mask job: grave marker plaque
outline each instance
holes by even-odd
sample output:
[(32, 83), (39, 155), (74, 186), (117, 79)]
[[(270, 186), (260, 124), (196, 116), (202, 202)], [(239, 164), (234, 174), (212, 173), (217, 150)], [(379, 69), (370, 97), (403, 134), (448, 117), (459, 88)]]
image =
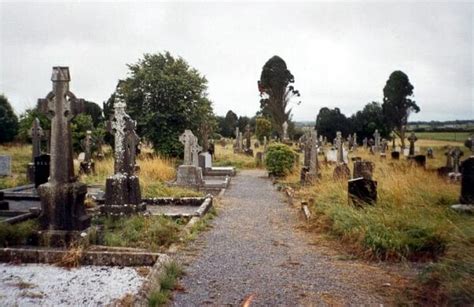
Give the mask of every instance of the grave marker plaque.
[(47, 182), (50, 174), (50, 162), (51, 158), (49, 154), (44, 154), (36, 157), (35, 156), (34, 163), (34, 167), (35, 171), (34, 175), (34, 180), (35, 188), (38, 188), (38, 186)]
[(7, 155), (0, 155), (0, 176), (10, 176), (11, 174), (11, 156)]

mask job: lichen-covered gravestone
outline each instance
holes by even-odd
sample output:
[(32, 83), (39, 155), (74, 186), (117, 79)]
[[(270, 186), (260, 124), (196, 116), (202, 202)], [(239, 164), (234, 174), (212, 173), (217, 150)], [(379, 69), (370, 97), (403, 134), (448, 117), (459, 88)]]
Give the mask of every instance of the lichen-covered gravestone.
[(197, 139), (194, 135), (191, 130), (185, 130), (183, 134), (180, 135), (179, 140), (184, 146), (184, 159), (183, 164), (178, 167), (177, 178), (175, 184), (179, 186), (187, 187), (198, 188), (204, 184), (203, 177), (202, 168), (198, 166), (199, 164), (198, 155), (200, 148), (199, 144), (197, 143)]
[(282, 141), (285, 142), (289, 140), (288, 133), (288, 124), (286, 120), (282, 125)]
[(342, 136), (341, 132), (338, 131), (336, 134), (336, 138), (335, 142), (337, 150), (337, 164), (334, 170), (333, 174), (333, 178), (337, 180), (342, 179), (349, 179), (350, 177), (350, 171), (346, 163), (345, 164), (344, 153)]
[(353, 174), (353, 178), (357, 178), (362, 177), (362, 178), (372, 180), (373, 172), (375, 165), (373, 162), (367, 161), (355, 161), (354, 164)]
[(379, 129), (376, 129), (373, 135), (374, 137), (374, 141), (373, 152), (378, 153), (380, 149), (380, 134), (378, 130)]
[(126, 105), (122, 99), (116, 97), (114, 105), (114, 114), (111, 119), (107, 124), (107, 128), (114, 136), (114, 175), (106, 178), (105, 203), (101, 208), (101, 212), (108, 215), (121, 215), (137, 213), (146, 209), (145, 204), (141, 202), (141, 196), (139, 178), (135, 175), (136, 163), (136, 149), (139, 139), (135, 132), (136, 124), (125, 111)]
[(460, 168), (462, 172), (461, 187), (460, 204), (454, 205), (453, 204), (452, 208), (458, 211), (463, 212), (474, 214), (474, 157), (471, 156), (467, 159), (463, 161)]
[(85, 139), (82, 140), (82, 146), (84, 150), (85, 155), (84, 157), (84, 161), (81, 161), (80, 166), (80, 173), (84, 174), (88, 174), (95, 173), (95, 163), (92, 159), (92, 131), (88, 130), (87, 129)]
[(86, 215), (84, 203), (84, 199), (87, 192), (87, 185), (78, 182), (74, 174), (71, 131), (71, 121), (73, 117), (83, 111), (85, 101), (76, 97), (69, 89), (70, 76), (68, 67), (53, 67), (52, 79), (53, 89), (44, 99), (38, 99), (38, 108), (51, 119), (51, 150), (50, 177), (48, 182), (39, 186), (38, 191), (41, 202), (41, 211), (40, 220), (43, 228), (49, 231), (44, 234), (51, 239), (50, 244), (55, 245), (67, 242), (77, 235), (77, 231), (84, 230), (90, 226), (90, 218)]
[(41, 155), (41, 140), (44, 135), (43, 129), (41, 128), (40, 123), (38, 118), (35, 118), (29, 131), (29, 136), (31, 137), (32, 141), (32, 160), (29, 164), (28, 162), (27, 171), (27, 175), (30, 183), (35, 182), (35, 168), (34, 161), (35, 163), (35, 158)]
[(10, 176), (11, 174), (11, 156), (7, 155), (0, 155), (0, 176)]
[(415, 154), (415, 143), (417, 140), (417, 138), (414, 132), (413, 131), (408, 139), (410, 143), (409, 152), (409, 156), (414, 156)]

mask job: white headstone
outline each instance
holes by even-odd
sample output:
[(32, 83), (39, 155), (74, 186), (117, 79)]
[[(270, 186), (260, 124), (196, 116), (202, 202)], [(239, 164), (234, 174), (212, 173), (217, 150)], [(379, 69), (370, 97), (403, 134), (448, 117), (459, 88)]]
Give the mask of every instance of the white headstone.
[(11, 156), (7, 155), (0, 155), (0, 176), (10, 176), (11, 174)]
[(78, 160), (79, 162), (83, 162), (85, 159), (85, 152), (80, 152), (78, 156)]
[(406, 157), (410, 156), (409, 155), (409, 149), (405, 148), (403, 151), (403, 155)]
[(334, 149), (330, 149), (326, 154), (326, 158), (328, 162), (337, 162), (337, 150)]

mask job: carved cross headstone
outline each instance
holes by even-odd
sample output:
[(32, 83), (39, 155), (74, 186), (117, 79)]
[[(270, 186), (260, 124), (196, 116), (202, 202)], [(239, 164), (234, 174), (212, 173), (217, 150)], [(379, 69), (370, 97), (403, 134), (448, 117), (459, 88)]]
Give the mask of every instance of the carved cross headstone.
[(460, 159), (463, 154), (464, 154), (459, 147), (456, 147), (451, 151), (451, 155), (453, 163), (453, 172), (457, 174), (458, 173), (460, 173), (459, 167), (460, 165)]
[(35, 118), (32, 125), (31, 129), (29, 131), (29, 135), (32, 139), (32, 161), (34, 164), (34, 158), (40, 155), (41, 155), (41, 140), (44, 135), (43, 129), (41, 128), (40, 123), (38, 118)]
[(202, 150), (206, 152), (209, 150), (209, 134), (211, 131), (210, 127), (208, 123), (203, 123), (200, 128), (200, 130), (202, 138)]
[(311, 132), (305, 132), (305, 133), (301, 138), (302, 146), (303, 144), (304, 160), (303, 165), (309, 169), (311, 157), (312, 141), (311, 136)]
[(86, 132), (86, 136), (83, 143), (84, 143), (83, 148), (84, 146), (85, 157), (84, 161), (86, 162), (90, 162), (91, 160), (91, 155), (92, 149), (91, 151), (92, 143), (92, 131), (88, 130)]
[(318, 140), (317, 131), (315, 129), (311, 131), (311, 135), (310, 139), (311, 143), (310, 158), (309, 172), (311, 176), (318, 176), (319, 172), (318, 154), (317, 156), (318, 148), (317, 144)]
[(251, 125), (247, 124), (245, 130), (245, 140), (246, 138), (245, 149), (247, 150), (251, 148), (251, 137), (250, 126)]
[(190, 147), (191, 153), (191, 158), (192, 162), (191, 164), (195, 166), (199, 166), (199, 154), (202, 150), (203, 149), (198, 143), (198, 138), (194, 136), (193, 137), (191, 143), (191, 149)]
[(191, 130), (186, 129), (183, 134), (180, 135), (179, 140), (184, 146), (184, 158), (183, 165), (192, 165), (192, 154), (191, 147), (193, 143), (194, 139), (194, 136)]
[(74, 174), (72, 147), (71, 127), (70, 123), (74, 116), (83, 111), (84, 107), (84, 100), (76, 97), (69, 89), (70, 76), (68, 67), (54, 67), (51, 79), (53, 83), (53, 90), (43, 99), (38, 99), (38, 108), (41, 112), (46, 113), (51, 120), (51, 153), (49, 181), (38, 187), (38, 193), (41, 201), (42, 211), (40, 218), (44, 228), (51, 230), (81, 230), (87, 228), (90, 224), (90, 220), (85, 213), (84, 202), (87, 186), (76, 181)]
[(446, 152), (445, 151), (446, 161), (446, 166), (448, 169), (452, 169), (453, 167), (453, 156), (452, 158), (453, 147), (452, 149), (449, 145), (448, 148)]
[(115, 146), (114, 150), (115, 157), (114, 170), (116, 174), (119, 173), (124, 174), (133, 175), (135, 170), (135, 160), (136, 146), (138, 142), (138, 137), (135, 132), (136, 124), (125, 111), (126, 103), (121, 99), (116, 96), (114, 106), (114, 114), (111, 119), (107, 124), (107, 127), (110, 133), (114, 134)]
[(239, 151), (242, 151), (244, 147), (243, 144), (243, 133), (241, 132), (239, 132)]
[(373, 135), (374, 137), (374, 152), (378, 152), (380, 149), (380, 132), (379, 134), (378, 129), (376, 129)]
[(336, 145), (337, 153), (337, 163), (344, 163), (343, 154), (343, 144), (342, 135), (340, 131), (339, 130), (336, 134), (335, 145)]
[(413, 131), (408, 139), (410, 143), (409, 152), (409, 156), (411, 156), (415, 155), (415, 143), (417, 140), (417, 138), (414, 132)]
[(282, 125), (282, 132), (283, 130), (282, 139), (285, 140), (283, 141), (288, 140), (288, 124), (286, 120)]

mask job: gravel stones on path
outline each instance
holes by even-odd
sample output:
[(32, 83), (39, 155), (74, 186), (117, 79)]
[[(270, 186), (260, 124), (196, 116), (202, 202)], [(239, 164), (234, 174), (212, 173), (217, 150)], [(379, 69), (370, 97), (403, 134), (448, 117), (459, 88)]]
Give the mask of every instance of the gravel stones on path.
[(380, 267), (366, 265), (360, 262), (338, 260), (338, 256), (308, 239), (308, 234), (298, 228), (300, 222), (297, 212), (284, 201), (283, 194), (278, 192), (267, 177), (265, 172), (260, 170), (241, 171), (233, 180), (230, 187), (221, 201), (222, 206), (209, 231), (205, 232), (194, 242), (178, 255), (178, 260), (185, 265), (186, 274), (180, 282), (183, 289), (174, 293), (173, 306), (222, 305), (239, 305), (250, 296), (251, 306), (276, 305), (284, 306), (307, 305), (356, 304), (372, 304), (387, 303), (386, 298), (373, 289), (389, 283), (395, 278)]
[(6, 264), (0, 264), (0, 306), (103, 306), (123, 297), (128, 293), (133, 294), (137, 293), (145, 279), (138, 274), (135, 268), (104, 267), (100, 266), (84, 266), (72, 269), (66, 269), (50, 265), (42, 264), (11, 265)]

